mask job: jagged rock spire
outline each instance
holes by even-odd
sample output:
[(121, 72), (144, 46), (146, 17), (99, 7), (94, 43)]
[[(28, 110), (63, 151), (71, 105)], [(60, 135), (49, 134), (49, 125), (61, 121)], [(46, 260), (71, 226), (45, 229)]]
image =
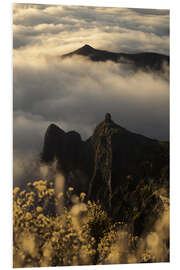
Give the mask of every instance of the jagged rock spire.
[(111, 114), (110, 113), (106, 113), (105, 118), (105, 122), (107, 122), (107, 123), (111, 121)]
[[(98, 132), (98, 136), (96, 136), (96, 140), (94, 146), (95, 155), (94, 156), (94, 171), (90, 182), (88, 195), (89, 199), (91, 197), (96, 200), (101, 202), (102, 204), (101, 198), (102, 192), (101, 190), (96, 190), (96, 194), (92, 194), (93, 185), (98, 181), (102, 181), (104, 193), (104, 196), (106, 196), (107, 200), (106, 202), (108, 203), (107, 208), (111, 209), (112, 190), (111, 183), (112, 160), (112, 154), (111, 137), (112, 133), (109, 124), (111, 125), (113, 123), (111, 119), (111, 114), (106, 112), (105, 117), (105, 121), (101, 123), (98, 129), (100, 129), (100, 132)], [(101, 194), (99, 194), (99, 191), (100, 191)]]

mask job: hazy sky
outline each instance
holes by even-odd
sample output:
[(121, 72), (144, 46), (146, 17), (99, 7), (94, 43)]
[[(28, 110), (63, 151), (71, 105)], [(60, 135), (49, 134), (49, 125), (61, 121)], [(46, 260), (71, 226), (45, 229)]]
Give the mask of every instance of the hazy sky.
[(19, 4), (14, 4), (13, 26), (14, 64), (14, 76), (13, 80), (14, 92), (14, 156), (15, 180), (21, 178), (25, 166), (29, 166), (28, 158), (41, 151), (44, 133), (51, 122), (55, 123), (67, 131), (74, 129), (80, 132), (83, 138), (87, 138), (92, 132), (94, 127), (103, 120), (105, 112), (110, 112), (114, 121), (132, 131), (154, 138), (164, 140), (168, 139), (169, 133), (169, 82), (158, 76), (148, 73), (139, 72), (135, 74), (125, 65), (110, 62), (104, 63), (93, 63), (80, 57), (75, 57), (71, 59), (62, 60), (59, 56), (65, 53), (70, 52), (86, 44), (100, 49), (118, 52), (142, 52), (147, 51), (161, 53), (169, 55), (169, 10), (157, 10), (83, 7)]

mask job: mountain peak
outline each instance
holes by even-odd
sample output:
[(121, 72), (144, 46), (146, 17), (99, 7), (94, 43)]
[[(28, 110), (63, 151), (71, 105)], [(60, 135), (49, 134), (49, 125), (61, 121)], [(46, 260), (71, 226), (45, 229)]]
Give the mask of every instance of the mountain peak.
[[(65, 177), (65, 182), (64, 191), (70, 186), (74, 187), (75, 193), (78, 197), (80, 193), (85, 192), (88, 200), (97, 202), (110, 213), (111, 217), (120, 220), (124, 220), (124, 210), (126, 212), (126, 203), (122, 209), (122, 204), (118, 205), (119, 198), (123, 198), (124, 194), (123, 187), (126, 191), (132, 183), (129, 192), (133, 192), (136, 187), (138, 192), (140, 180), (144, 178), (147, 182), (151, 179), (160, 179), (159, 184), (163, 176), (168, 181), (168, 144), (163, 144), (160, 142), (132, 132), (125, 129), (113, 121), (113, 116), (109, 112), (105, 113), (103, 121), (97, 125), (92, 135), (85, 141), (82, 140), (80, 134), (75, 131), (64, 132), (54, 124), (50, 125), (45, 135), (43, 149), (41, 156), (41, 161), (46, 164), (52, 164), (53, 160), (57, 160), (57, 170), (64, 173)], [(132, 209), (134, 209), (134, 196), (132, 199)], [(139, 230), (140, 218), (139, 222), (135, 229)], [(153, 202), (150, 200), (150, 208)], [(129, 205), (127, 205), (127, 211), (129, 211)]]
[(93, 49), (90, 45), (86, 44), (81, 48), (89, 49)]
[(110, 122), (111, 120), (111, 114), (110, 113), (106, 113), (105, 118), (105, 122)]
[(93, 52), (96, 50), (94, 48), (87, 44), (85, 44), (85, 45), (76, 51), (84, 53), (85, 52), (88, 53)]
[(155, 53), (147, 52), (130, 54), (126, 53), (119, 53), (103, 50), (97, 49), (90, 46), (89, 44), (85, 44), (85, 45), (78, 49), (74, 51), (67, 54), (65, 54), (61, 57), (70, 57), (74, 55), (79, 55), (88, 57), (91, 61), (100, 62), (111, 61), (116, 63), (131, 64), (131, 68), (136, 71), (140, 69), (146, 71), (152, 70), (153, 71), (162, 71), (162, 74), (164, 78), (163, 71), (163, 65), (165, 61), (169, 67), (169, 56)]

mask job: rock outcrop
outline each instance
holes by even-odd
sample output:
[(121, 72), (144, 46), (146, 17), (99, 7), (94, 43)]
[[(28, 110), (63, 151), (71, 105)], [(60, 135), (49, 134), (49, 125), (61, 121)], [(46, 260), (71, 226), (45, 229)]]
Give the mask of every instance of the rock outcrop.
[[(82, 140), (80, 134), (74, 131), (66, 132), (55, 125), (50, 125), (47, 130), (44, 141), (43, 151), (41, 156), (42, 162), (48, 163), (57, 158), (59, 170), (63, 171), (66, 179), (66, 183), (65, 187), (72, 186), (77, 194), (84, 192), (88, 195), (87, 198), (102, 205), (111, 216), (114, 219), (127, 221), (126, 216), (130, 217), (129, 210), (133, 213), (131, 218), (137, 217), (134, 221), (137, 231), (140, 227), (140, 224), (145, 224), (143, 218), (148, 216), (145, 213), (149, 211), (157, 215), (162, 205), (158, 198), (154, 194), (154, 188), (168, 187), (169, 181), (168, 169), (169, 165), (169, 157), (168, 142), (162, 142), (131, 132), (115, 123), (111, 118), (111, 114), (107, 113), (103, 121), (96, 127), (92, 136), (85, 141)], [(153, 208), (158, 202), (159, 210)], [(148, 185), (148, 190), (144, 189)], [(145, 199), (146, 195), (149, 201)], [(143, 209), (141, 204), (144, 204)]]

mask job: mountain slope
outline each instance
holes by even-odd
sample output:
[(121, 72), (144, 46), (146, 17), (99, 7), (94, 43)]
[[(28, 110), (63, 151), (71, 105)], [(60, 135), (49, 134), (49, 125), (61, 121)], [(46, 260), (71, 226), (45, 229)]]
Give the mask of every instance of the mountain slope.
[(157, 195), (158, 190), (166, 190), (168, 193), (169, 177), (168, 171), (169, 165), (169, 155), (168, 142), (161, 142), (129, 131), (115, 123), (111, 118), (111, 114), (106, 114), (105, 120), (98, 125), (90, 138), (85, 141), (82, 140), (80, 134), (74, 131), (68, 132), (63, 131), (58, 127), (54, 125), (50, 125), (45, 136), (43, 151), (41, 157), (43, 163), (51, 163), (56, 158), (58, 162), (59, 170), (64, 173), (66, 179), (65, 190), (70, 186), (74, 187), (74, 192), (78, 195), (82, 192), (87, 193), (87, 199), (100, 204), (109, 214), (113, 219), (133, 223), (135, 233), (141, 233), (147, 226), (150, 228), (162, 209), (163, 203)]
[(79, 55), (87, 57), (91, 60), (94, 61), (112, 61), (118, 63), (123, 63), (132, 64), (135, 68), (139, 68), (147, 70), (160, 71), (163, 67), (164, 63), (168, 65), (169, 67), (169, 56), (161, 54), (151, 52), (135, 53), (136, 54), (119, 53), (111, 52), (103, 50), (98, 50), (86, 44), (82, 47), (70, 53), (66, 54), (62, 56), (63, 58), (75, 56), (73, 55)]

